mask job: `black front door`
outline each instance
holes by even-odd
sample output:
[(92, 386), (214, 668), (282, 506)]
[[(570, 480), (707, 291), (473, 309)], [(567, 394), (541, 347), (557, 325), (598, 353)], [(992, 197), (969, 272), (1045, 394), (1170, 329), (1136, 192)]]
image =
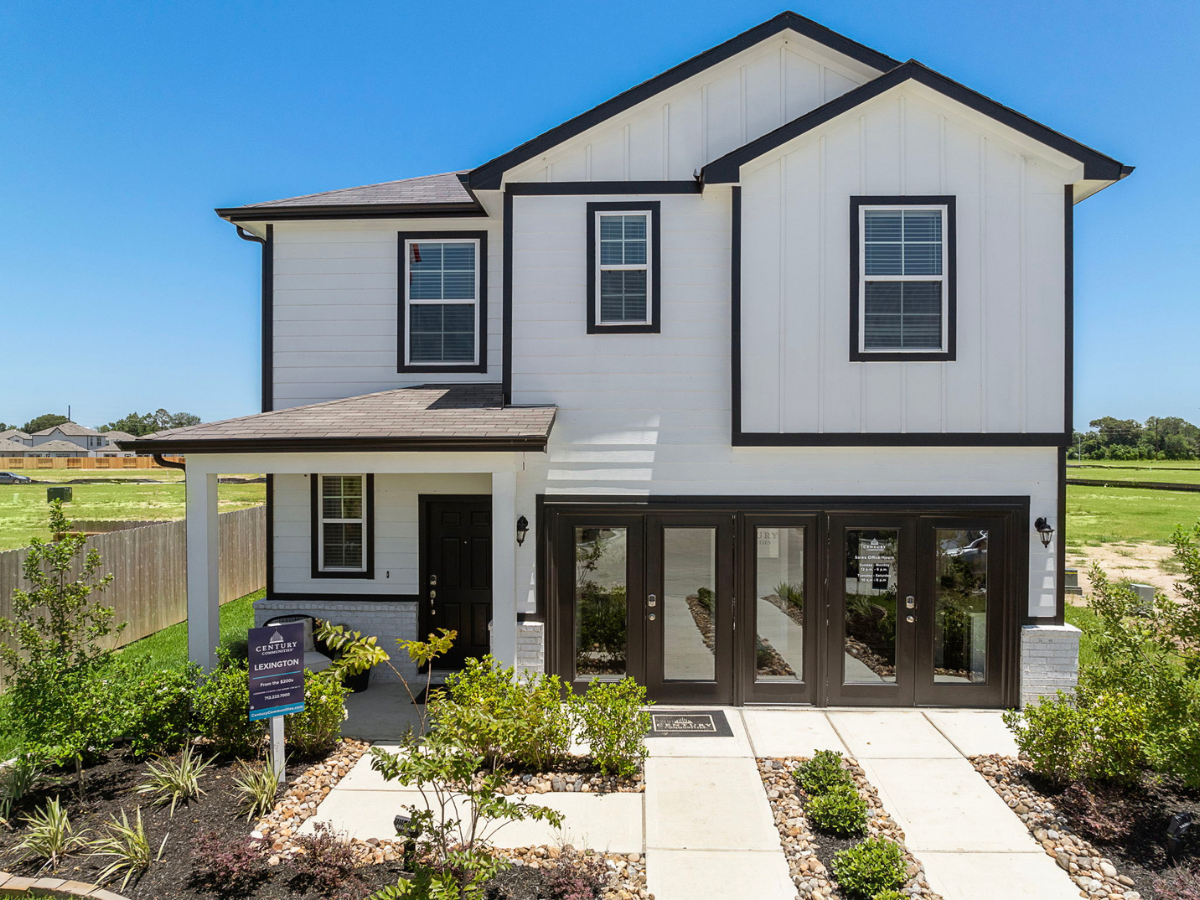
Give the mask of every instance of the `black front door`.
[(491, 500), (489, 496), (465, 496), (443, 497), (421, 497), (422, 520), (421, 601), (421, 637), (440, 627), (458, 632), (451, 652), (436, 663), (438, 668), (460, 669), (468, 657), (480, 658), (490, 651), (489, 626), (492, 615), (492, 563)]

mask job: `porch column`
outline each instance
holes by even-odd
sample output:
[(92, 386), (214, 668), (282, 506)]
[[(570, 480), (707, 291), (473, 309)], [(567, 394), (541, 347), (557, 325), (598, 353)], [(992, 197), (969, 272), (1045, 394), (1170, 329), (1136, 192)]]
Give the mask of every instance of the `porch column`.
[(492, 473), (492, 621), (491, 654), (505, 666), (515, 665), (516, 653), (516, 595), (515, 584), (516, 522), (516, 474), (512, 471)]
[(210, 672), (216, 665), (216, 649), (219, 639), (219, 552), (218, 475), (189, 471), (186, 476), (186, 522), (188, 658)]

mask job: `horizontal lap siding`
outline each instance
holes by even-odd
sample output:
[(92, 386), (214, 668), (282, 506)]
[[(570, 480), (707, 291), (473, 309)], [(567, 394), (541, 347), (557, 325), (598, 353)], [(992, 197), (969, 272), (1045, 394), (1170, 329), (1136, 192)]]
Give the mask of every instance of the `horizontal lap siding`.
[[(402, 595), (412, 595), (419, 591), (418, 496), (422, 494), (491, 494), (491, 475), (412, 475), (380, 474), (375, 476), (375, 528), (374, 533), (375, 579), (311, 579), (311, 500), (310, 475), (276, 475), (274, 492), (275, 592), (289, 593)], [(348, 472), (353, 470), (352, 460), (347, 458)]]
[[(502, 355), (502, 250), (500, 222), (488, 219), (464, 218), (331, 223), (279, 223), (275, 227), (273, 363), (276, 408), (282, 408), (433, 381), (499, 381)], [(488, 270), (487, 373), (442, 374), (398, 373), (398, 231), (488, 231)]]
[[(964, 432), (1013, 433), (1061, 432), (1063, 425), (1064, 292), (1063, 187), (1071, 173), (915, 92), (893, 92), (785, 147), (777, 155), (753, 163), (743, 171), (742, 390), (744, 432)], [(957, 352), (955, 362), (850, 362), (850, 197), (857, 195), (954, 195), (957, 207)]]

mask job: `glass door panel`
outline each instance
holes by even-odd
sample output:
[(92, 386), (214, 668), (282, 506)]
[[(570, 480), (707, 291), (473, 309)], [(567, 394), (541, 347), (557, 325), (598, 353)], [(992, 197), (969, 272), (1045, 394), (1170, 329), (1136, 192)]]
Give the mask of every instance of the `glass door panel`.
[(937, 528), (934, 532), (935, 570), (934, 585), (933, 678), (935, 683), (960, 684), (984, 684), (987, 679), (988, 543), (988, 534), (985, 530)]
[(628, 529), (624, 527), (578, 527), (574, 528), (575, 575), (574, 580), (574, 643), (576, 680), (619, 680), (628, 673)]
[(674, 681), (714, 681), (716, 676), (715, 647), (717, 620), (716, 596), (717, 580), (717, 528), (664, 527), (662, 531), (663, 557), (663, 592), (659, 614), (662, 619), (663, 643), (663, 678)]
[(754, 529), (755, 553), (755, 588), (753, 596), (755, 628), (754, 661), (755, 682), (803, 682), (805, 667), (805, 617), (806, 613), (805, 542), (806, 528), (758, 526)]

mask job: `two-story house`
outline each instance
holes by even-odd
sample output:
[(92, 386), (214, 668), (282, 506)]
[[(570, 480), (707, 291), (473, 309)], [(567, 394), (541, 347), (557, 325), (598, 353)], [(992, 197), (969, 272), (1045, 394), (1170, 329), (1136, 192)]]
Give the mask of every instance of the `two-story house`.
[(262, 414), (148, 436), (125, 447), (187, 456), (190, 656), (211, 664), (218, 631), (216, 479), (219, 472), (268, 472), (268, 589), (257, 616), (304, 612), (388, 637), (413, 637), (443, 625), (459, 633), (452, 665), (481, 652), (576, 683), (630, 674), (669, 702), (1007, 706), (1073, 681), (1078, 632), (1063, 623), (1064, 454), (1072, 433), (1072, 223), (1076, 204), (1128, 175), (1132, 169), (914, 61), (901, 62), (786, 12), (473, 169), (217, 210), (262, 251)]

